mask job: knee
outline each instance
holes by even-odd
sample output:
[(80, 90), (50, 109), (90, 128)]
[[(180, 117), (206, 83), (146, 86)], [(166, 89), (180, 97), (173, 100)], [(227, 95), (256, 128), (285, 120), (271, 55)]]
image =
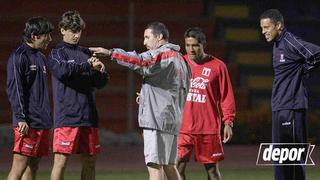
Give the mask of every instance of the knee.
[(59, 169), (64, 169), (62, 170), (66, 169), (67, 165), (68, 164), (64, 161), (58, 161), (60, 160), (54, 162), (54, 167), (58, 168)]
[(176, 165), (164, 165), (163, 168), (164, 171), (167, 172), (179, 172)]
[(187, 164), (188, 163), (182, 160), (179, 160), (178, 163), (177, 168), (180, 174), (184, 174), (185, 172), (186, 166)]
[(30, 169), (32, 172), (36, 172), (38, 170), (39, 166), (39, 162), (36, 162), (30, 161), (28, 165)]
[(163, 165), (163, 169), (168, 170), (174, 170), (175, 169), (175, 165)]
[(205, 164), (205, 167), (209, 176), (214, 178), (219, 179), (221, 176), (218, 166), (215, 164)]
[(220, 171), (216, 168), (212, 169), (207, 170), (208, 173), (210, 177), (211, 177), (211, 176), (216, 178), (221, 176), (220, 173)]
[(54, 162), (54, 167), (61, 169), (65, 169), (67, 165), (68, 156), (67, 158), (67, 156), (59, 155), (55, 157)]

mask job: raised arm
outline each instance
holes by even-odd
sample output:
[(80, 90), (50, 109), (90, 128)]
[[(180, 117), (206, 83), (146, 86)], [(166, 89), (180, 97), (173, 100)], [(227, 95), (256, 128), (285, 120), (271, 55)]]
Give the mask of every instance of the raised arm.
[(102, 48), (89, 48), (93, 53), (94, 55), (101, 56), (110, 56), (112, 60), (114, 60), (120, 65), (127, 67), (144, 76), (150, 76), (157, 73), (162, 70), (168, 67), (171, 63), (173, 59), (173, 58), (177, 57), (178, 52), (168, 49), (164, 51), (149, 51), (139, 54), (134, 51), (130, 52), (127, 52), (121, 49), (115, 48), (111, 50)]
[(62, 80), (67, 80), (76, 76), (82, 73), (83, 72), (89, 72), (92, 66), (92, 61), (91, 63), (90, 59), (86, 62), (79, 64), (73, 62), (75, 61), (71, 60), (68, 60), (63, 53), (64, 53), (63, 49), (53, 49), (48, 59), (48, 66), (52, 73), (57, 79)]

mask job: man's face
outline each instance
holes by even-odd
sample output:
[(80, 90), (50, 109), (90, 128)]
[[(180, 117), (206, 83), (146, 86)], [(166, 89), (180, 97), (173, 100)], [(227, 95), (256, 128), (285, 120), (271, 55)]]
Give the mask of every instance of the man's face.
[(61, 33), (63, 36), (63, 41), (70, 44), (78, 44), (79, 41), (81, 37), (82, 30), (75, 32), (71, 30), (70, 29), (66, 30), (62, 28), (61, 29)]
[(265, 37), (267, 42), (272, 42), (280, 34), (281, 30), (281, 24), (279, 23), (274, 23), (270, 18), (260, 19), (260, 24), (262, 31), (262, 33)]
[(203, 44), (199, 43), (198, 40), (192, 37), (189, 37), (185, 38), (185, 49), (190, 59), (196, 61), (201, 60), (204, 54), (204, 49)]
[(151, 50), (157, 48), (159, 44), (160, 38), (160, 37), (153, 34), (152, 29), (146, 29), (144, 32), (144, 44), (148, 50)]
[(51, 41), (52, 41), (51, 35), (49, 32), (48, 34), (44, 34), (36, 36), (33, 39), (33, 43), (35, 48), (38, 49), (46, 49), (48, 45), (50, 42)]

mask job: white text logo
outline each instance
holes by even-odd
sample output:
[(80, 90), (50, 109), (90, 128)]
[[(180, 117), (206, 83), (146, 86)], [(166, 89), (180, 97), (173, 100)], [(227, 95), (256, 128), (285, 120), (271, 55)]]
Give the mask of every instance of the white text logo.
[(206, 87), (206, 83), (210, 82), (209, 81), (208, 79), (205, 79), (201, 77), (198, 77), (194, 79), (191, 79), (191, 83), (190, 88), (205, 89)]
[(33, 149), (33, 145), (29, 144), (25, 144), (25, 147), (31, 149)]
[(311, 154), (315, 146), (308, 143), (261, 143), (260, 146), (258, 155), (256, 163), (256, 165), (315, 165), (312, 159), (311, 158)]
[(206, 101), (206, 95), (198, 94), (194, 93), (190, 93), (190, 91), (187, 96), (187, 99), (185, 100), (195, 102), (205, 103)]
[(64, 146), (70, 146), (71, 143), (69, 142), (63, 142), (62, 140), (61, 145)]

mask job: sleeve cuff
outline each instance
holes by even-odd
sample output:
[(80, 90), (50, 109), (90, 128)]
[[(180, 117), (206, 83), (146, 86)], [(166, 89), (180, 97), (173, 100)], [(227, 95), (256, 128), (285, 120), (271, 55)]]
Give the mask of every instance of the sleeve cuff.
[(233, 121), (229, 120), (227, 121), (226, 122), (225, 120), (224, 125), (228, 125), (233, 128), (234, 124), (233, 126)]

